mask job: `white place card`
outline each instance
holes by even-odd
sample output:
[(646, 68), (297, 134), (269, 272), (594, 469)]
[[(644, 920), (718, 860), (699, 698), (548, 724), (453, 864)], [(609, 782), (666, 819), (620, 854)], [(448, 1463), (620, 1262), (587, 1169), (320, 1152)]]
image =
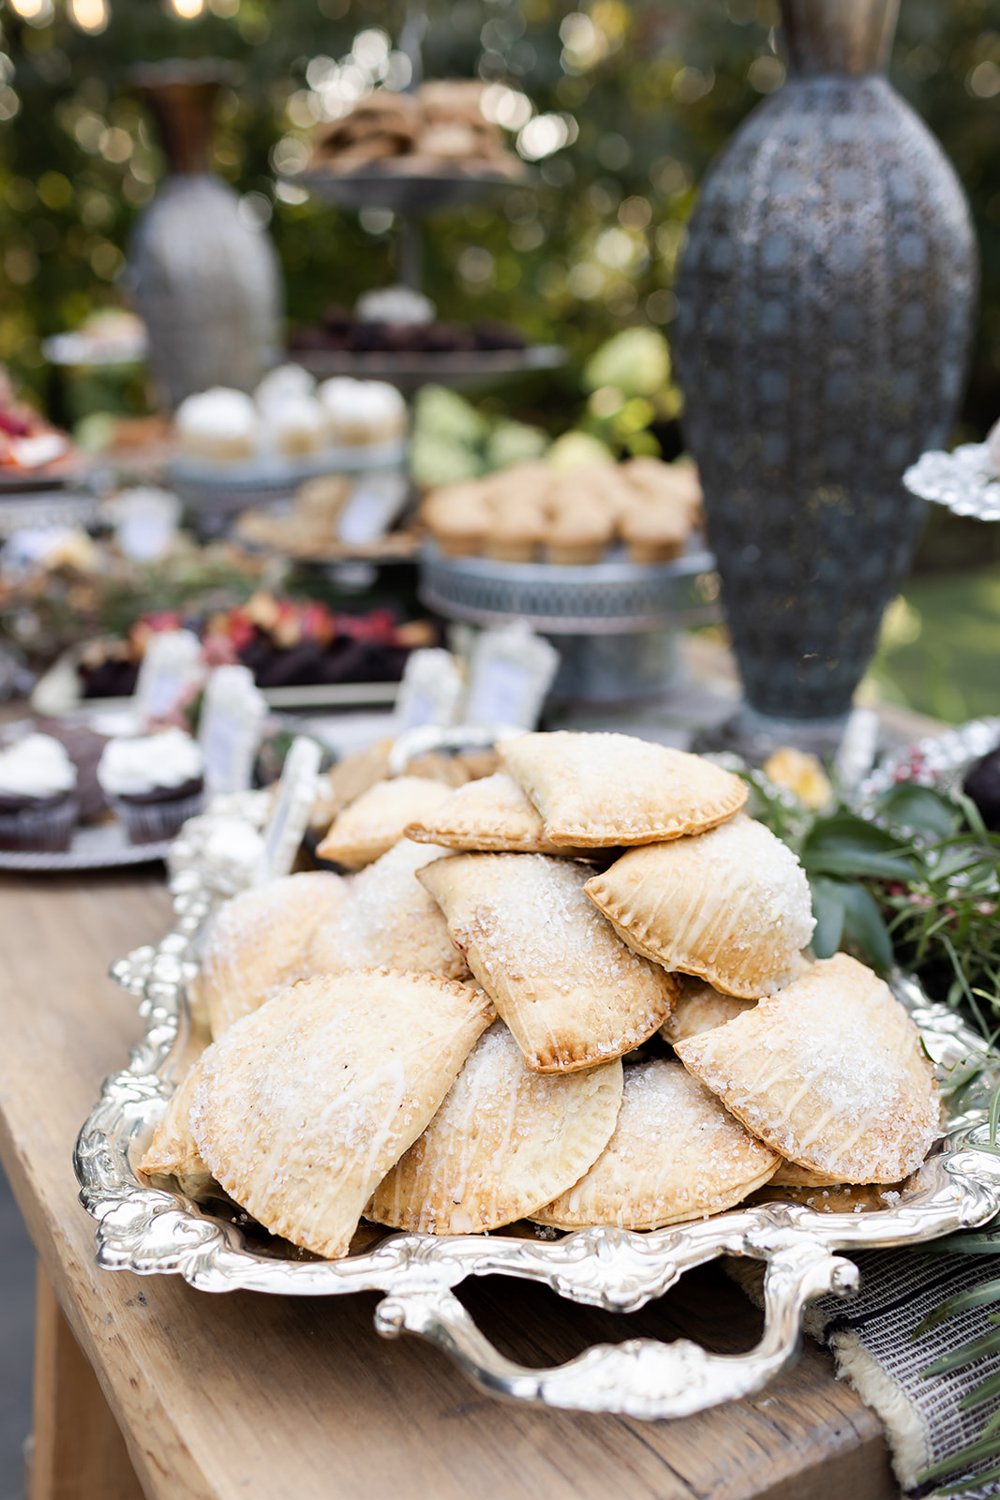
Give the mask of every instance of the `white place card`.
[(122, 491), (106, 504), (114, 523), (116, 542), (121, 552), (130, 559), (141, 562), (154, 561), (164, 555), (172, 545), (180, 522), (182, 506), (179, 498), (168, 491), (153, 487), (138, 487)]
[(204, 679), (201, 644), (194, 632), (179, 630), (152, 634), (148, 642), (139, 675), (136, 690), (137, 706), (141, 722), (148, 723), (166, 719)]
[(448, 727), (456, 722), (464, 687), (463, 676), (455, 659), (448, 651), (441, 649), (423, 649), (412, 652), (406, 663), (394, 709), (394, 728), (397, 735), (425, 726)]
[(265, 830), (263, 847), (253, 883), (260, 884), (290, 872), (307, 827), (315, 797), (322, 752), (318, 743), (304, 736), (293, 741), (285, 760), (270, 819)]
[(462, 722), (471, 725), (505, 727), (530, 730), (537, 726), (545, 699), (559, 666), (559, 653), (550, 643), (534, 633), (522, 620), (506, 626), (480, 634), (472, 650), (469, 681)]
[(210, 795), (246, 791), (251, 785), (254, 762), (268, 710), (248, 668), (237, 664), (216, 668), (209, 677), (205, 690), (198, 735), (205, 761), (205, 779)]
[(341, 543), (360, 546), (373, 542), (386, 534), (404, 507), (409, 494), (409, 480), (406, 474), (396, 471), (385, 471), (363, 476), (357, 483), (339, 519), (337, 531)]

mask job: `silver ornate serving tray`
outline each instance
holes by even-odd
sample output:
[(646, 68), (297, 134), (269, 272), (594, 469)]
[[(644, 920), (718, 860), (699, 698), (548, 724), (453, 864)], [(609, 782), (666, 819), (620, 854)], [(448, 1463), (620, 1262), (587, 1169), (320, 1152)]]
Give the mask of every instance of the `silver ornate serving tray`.
[(904, 473), (904, 484), (914, 494), (923, 499), (942, 505), (957, 515), (987, 521), (1000, 521), (1000, 479), (987, 443), (961, 445), (952, 452), (934, 451), (926, 452)]
[[(850, 1212), (822, 1212), (800, 1191), (797, 1201), (757, 1201), (704, 1220), (643, 1233), (596, 1227), (562, 1235), (524, 1225), (487, 1235), (436, 1237), (362, 1228), (353, 1254), (336, 1263), (309, 1257), (261, 1230), (231, 1204), (199, 1202), (140, 1180), (134, 1167), (171, 1093), (188, 1026), (186, 991), (198, 965), (199, 934), (215, 906), (249, 882), (272, 835), (262, 832), (264, 793), (220, 800), (186, 827), (169, 857), (176, 923), (158, 945), (139, 948), (113, 967), (113, 978), (138, 998), (147, 1029), (125, 1069), (109, 1078), (78, 1139), (74, 1159), (83, 1204), (97, 1221), (97, 1256), (102, 1267), (144, 1275), (175, 1274), (208, 1293), (243, 1289), (286, 1295), (336, 1295), (365, 1291), (381, 1292), (374, 1325), (384, 1337), (416, 1332), (446, 1351), (482, 1391), (520, 1401), (654, 1419), (678, 1417), (754, 1393), (794, 1360), (806, 1304), (826, 1293), (848, 1298), (858, 1286), (859, 1272), (843, 1251), (925, 1243), (960, 1229), (981, 1225), (1000, 1212), (1000, 1155), (989, 1143), (988, 1109), (1000, 1063), (954, 1012), (930, 1002), (913, 980), (897, 975), (894, 991), (913, 1016), (942, 1083), (948, 1114), (942, 1146), (901, 1190), (859, 1199)], [(759, 1344), (747, 1353), (721, 1356), (685, 1339), (667, 1343), (647, 1338), (593, 1346), (576, 1359), (552, 1368), (527, 1368), (504, 1357), (479, 1330), (455, 1293), (466, 1278), (496, 1274), (543, 1283), (567, 1300), (621, 1313), (635, 1311), (673, 1286), (688, 1269), (726, 1255), (764, 1263), (765, 1328)]]

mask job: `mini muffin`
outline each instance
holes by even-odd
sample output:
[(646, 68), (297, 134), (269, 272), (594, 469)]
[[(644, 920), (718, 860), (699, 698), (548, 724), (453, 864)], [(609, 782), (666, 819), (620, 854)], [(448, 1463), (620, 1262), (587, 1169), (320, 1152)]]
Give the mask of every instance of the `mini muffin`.
[(202, 393), (188, 397), (178, 407), (175, 418), (175, 429), (179, 450), (187, 456), (219, 463), (240, 462), (254, 457), (258, 444), (259, 414), (253, 400), (242, 391), (216, 387)]
[(678, 558), (684, 551), (690, 527), (682, 512), (677, 507), (658, 500), (647, 500), (635, 504), (629, 508), (621, 522), (621, 531), (631, 560), (638, 564), (659, 564)]
[(493, 560), (521, 563), (534, 561), (545, 537), (546, 525), (544, 515), (540, 507), (530, 503), (518, 504), (513, 501), (491, 515), (483, 553)]
[(130, 842), (136, 844), (162, 841), (173, 837), (187, 819), (195, 815), (201, 808), (204, 790), (202, 753), (197, 741), (180, 729), (169, 729), (151, 735), (111, 739), (105, 748), (98, 769), (98, 779), (112, 807), (124, 825)]
[(59, 851), (68, 848), (78, 811), (76, 798), (77, 772), (64, 747), (48, 735), (28, 734), (0, 750), (0, 848), (22, 851)]
[(387, 382), (356, 380), (345, 376), (326, 380), (319, 388), (319, 397), (325, 411), (331, 436), (335, 442), (348, 446), (359, 446), (389, 442), (400, 438), (405, 434), (407, 422), (406, 405), (398, 390)]
[(611, 542), (614, 528), (610, 515), (591, 499), (574, 509), (562, 508), (548, 523), (545, 539), (548, 559), (552, 564), (571, 565), (591, 565), (600, 561)]
[(482, 498), (478, 485), (469, 484), (453, 486), (434, 492), (425, 499), (422, 511), (424, 521), (442, 551), (449, 556), (477, 556), (481, 551), (485, 541), (490, 518), (488, 509)]

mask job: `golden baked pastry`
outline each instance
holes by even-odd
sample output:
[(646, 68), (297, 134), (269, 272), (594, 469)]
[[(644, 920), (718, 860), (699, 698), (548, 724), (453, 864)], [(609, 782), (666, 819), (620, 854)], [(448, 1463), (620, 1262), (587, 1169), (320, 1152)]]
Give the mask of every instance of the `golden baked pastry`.
[(721, 992), (702, 980), (689, 976), (678, 974), (679, 991), (673, 1009), (661, 1028), (660, 1035), (671, 1045), (724, 1024), (752, 1007), (757, 1001), (738, 998)]
[(431, 816), (451, 795), (449, 787), (437, 781), (417, 776), (404, 775), (394, 779), (378, 782), (338, 814), (317, 849), (317, 855), (350, 869), (357, 869), (369, 864), (386, 852), (401, 838), (408, 823)]
[(573, 1074), (544, 1076), (527, 1069), (519, 1047), (504, 1024), (498, 1021), (479, 1039), (433, 1120), (374, 1192), (366, 1217), (405, 1230), (441, 1234), (481, 1233), (530, 1215), (578, 1180), (597, 1159), (615, 1129), (622, 1093), (622, 1068), (620, 1060)]
[(599, 561), (611, 543), (614, 527), (612, 516), (598, 507), (587, 505), (575, 510), (561, 510), (549, 520), (545, 535), (547, 559), (550, 563), (568, 566), (592, 565)]
[(200, 1196), (212, 1176), (201, 1156), (191, 1131), (190, 1112), (195, 1090), (200, 1078), (200, 1064), (207, 1053), (203, 1054), (190, 1068), (170, 1098), (137, 1169), (148, 1176), (174, 1176), (181, 1184), (183, 1190), (193, 1197)]
[(840, 1179), (810, 1169), (793, 1162), (783, 1160), (771, 1180), (772, 1186), (807, 1187), (822, 1187), (840, 1184)]
[(571, 1071), (607, 1061), (635, 1047), (661, 1025), (670, 1008), (675, 988), (671, 976), (630, 952), (583, 894), (587, 871), (572, 861), (535, 854), (459, 854), (435, 862), (419, 872), (421, 881), (442, 907), (453, 940), (466, 956), (473, 974), (490, 996), (521, 1047), (530, 1068), (543, 1073)]
[(560, 731), (549, 733), (530, 733), (504, 741), (498, 748), (503, 763), (542, 815), (547, 838), (554, 844), (588, 847), (647, 844), (707, 830), (731, 817), (747, 800), (747, 787), (736, 776), (697, 756), (622, 734)]
[[(670, 1044), (698, 1035), (722, 1025), (753, 1008), (757, 1002), (724, 994), (702, 980), (684, 975), (676, 975), (679, 985), (679, 993), (671, 1013), (660, 1029), (660, 1035)], [(770, 1186), (825, 1186), (831, 1180), (794, 1163), (782, 1160), (770, 1181)]]
[(527, 503), (512, 503), (492, 517), (483, 547), (484, 555), (495, 560), (514, 562), (530, 562), (534, 560), (545, 535), (546, 525), (541, 507)]
[(541, 1223), (567, 1229), (604, 1224), (632, 1230), (649, 1230), (718, 1213), (735, 1205), (770, 1179), (778, 1163), (778, 1155), (749, 1133), (720, 1103), (676, 1062), (659, 1059), (625, 1068), (624, 1092), (617, 1126), (606, 1149), (582, 1179), (532, 1217)]
[(466, 780), (476, 780), (492, 775), (501, 769), (498, 751), (491, 747), (460, 752), (453, 758), (456, 764), (461, 767)]
[(308, 972), (308, 951), (317, 927), (335, 916), (345, 900), (347, 888), (342, 878), (334, 873), (291, 874), (245, 890), (221, 906), (211, 921), (203, 944), (200, 969), (191, 991), (192, 1008), (205, 1014), (213, 1037), (219, 1037), (233, 1022), (260, 1006), (274, 993)]
[(649, 565), (667, 562), (682, 555), (691, 527), (687, 516), (681, 511), (656, 499), (650, 499), (629, 507), (622, 520), (621, 531), (631, 560), (638, 565)]
[(589, 896), (633, 949), (673, 970), (700, 976), (726, 994), (752, 999), (778, 990), (801, 969), (800, 951), (809, 943), (815, 925), (807, 879), (793, 852), (761, 824), (742, 814), (699, 836), (629, 850), (606, 871), (593, 877), (586, 888)]
[(308, 956), (308, 973), (338, 973), (361, 967), (378, 966), (457, 979), (468, 976), (465, 961), (452, 942), (439, 907), (415, 876), (430, 861), (443, 857), (440, 849), (403, 840), (349, 881), (346, 899), (314, 933)]
[(422, 519), (434, 536), (442, 552), (449, 556), (465, 556), (478, 555), (483, 547), (489, 527), (489, 513), (475, 486), (459, 485), (431, 493), (422, 504)]
[(407, 838), (462, 851), (542, 853), (566, 856), (582, 852), (557, 847), (546, 840), (541, 817), (515, 781), (504, 771), (469, 782), (455, 790), (426, 817), (409, 825), (405, 831)]
[(678, 1056), (753, 1132), (788, 1159), (840, 1183), (892, 1183), (910, 1174), (923, 1160), (939, 1132), (939, 1102), (931, 1067), (922, 1051), (918, 1031), (884, 982), (858, 961), (842, 954), (818, 963), (782, 991), (726, 1025), (675, 1045)]
[(326, 785), (322, 795), (324, 808), (332, 807), (329, 821), (366, 791), (389, 775), (389, 757), (393, 746), (392, 738), (385, 738), (362, 750), (346, 756), (329, 769), (322, 778)]
[(486, 996), (471, 987), (426, 976), (371, 970), (305, 980), (246, 1018), (205, 1055), (191, 1105), (191, 1129), (203, 1160), (224, 1190), (266, 1228), (323, 1257), (344, 1256), (373, 1189), (430, 1122), (474, 1044), (495, 1016)]

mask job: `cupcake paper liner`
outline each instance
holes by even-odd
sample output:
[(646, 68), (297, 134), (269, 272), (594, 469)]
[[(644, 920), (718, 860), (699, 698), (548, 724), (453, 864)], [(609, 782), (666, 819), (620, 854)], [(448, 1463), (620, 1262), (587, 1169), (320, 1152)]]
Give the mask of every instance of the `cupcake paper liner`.
[(119, 797), (109, 797), (112, 807), (124, 827), (131, 844), (153, 843), (173, 839), (185, 821), (201, 811), (204, 799), (203, 788), (198, 791), (178, 798), (169, 798), (153, 802), (135, 802)]
[(68, 848), (78, 819), (79, 807), (75, 799), (68, 797), (54, 805), (22, 808), (15, 812), (0, 813), (0, 847), (8, 850), (25, 851), (61, 851)]

